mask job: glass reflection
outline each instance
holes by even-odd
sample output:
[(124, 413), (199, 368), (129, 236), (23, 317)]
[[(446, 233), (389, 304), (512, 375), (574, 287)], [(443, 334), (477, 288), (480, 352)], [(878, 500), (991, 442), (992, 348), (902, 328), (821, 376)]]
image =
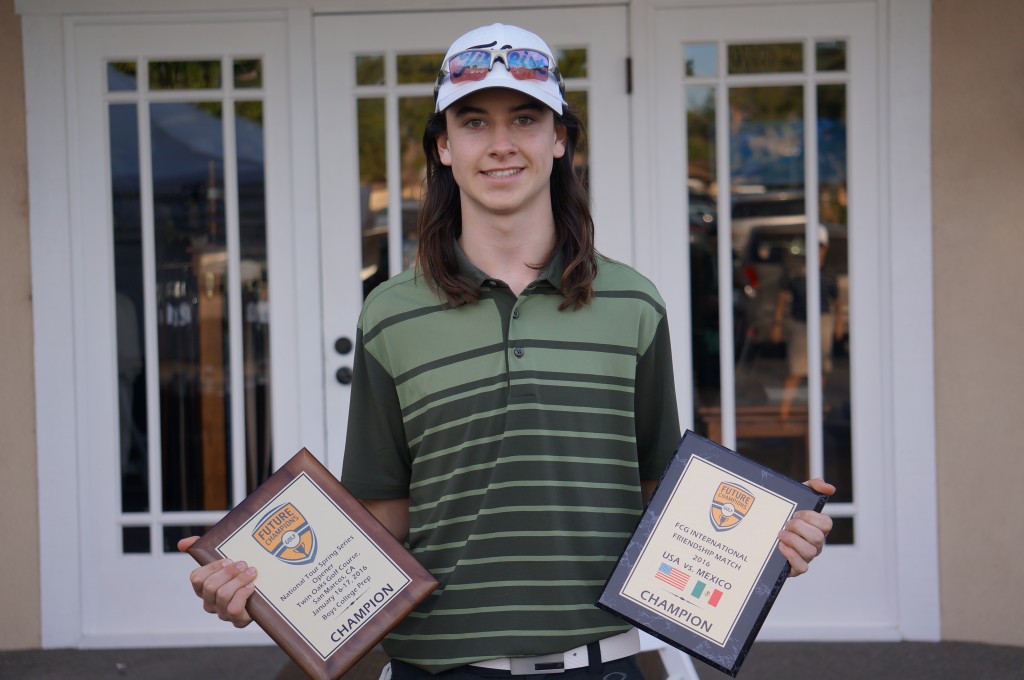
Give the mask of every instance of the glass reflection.
[(586, 78), (588, 75), (588, 57), (586, 48), (557, 49), (554, 58), (563, 79), (578, 78)]
[(714, 43), (698, 43), (684, 45), (685, 76), (690, 77), (698, 77), (702, 78), (713, 77), (717, 75), (717, 54), (718, 46)]
[(265, 174), (263, 148), (263, 104), (259, 101), (235, 103), (235, 132), (237, 156), (240, 273), (241, 277), (242, 342), (246, 468), (246, 494), (253, 491), (272, 473), (272, 429), (270, 367), (270, 334)]
[(361, 275), (364, 297), (378, 285), (389, 278), (388, 249), (388, 203), (385, 128), (385, 100), (381, 98), (358, 99), (357, 107), (362, 247), (362, 268)]
[(149, 63), (149, 87), (153, 90), (178, 90), (217, 89), (221, 87), (221, 62), (217, 60), (207, 61), (158, 61)]
[[(848, 203), (847, 92), (844, 83), (817, 86), (819, 209), (821, 221), (828, 226), (832, 242), (822, 268), (835, 278), (838, 289), (835, 310), (836, 321), (830, 360), (831, 372), (823, 380), (824, 472), (826, 479), (835, 480), (837, 492), (833, 499), (838, 502), (852, 502), (854, 490), (852, 468), (852, 401), (851, 397), (849, 292), (850, 286), (848, 251)], [(849, 534), (852, 542), (852, 526)]]
[[(399, 99), (399, 142), (400, 146), (402, 257), (402, 267), (407, 268), (415, 262), (418, 245), (418, 222), (426, 173), (426, 162), (422, 147), (422, 137), (425, 124), (434, 112), (434, 103), (432, 95), (422, 97), (403, 97)], [(439, 63), (443, 55), (440, 55), (435, 63)]]
[(589, 147), (586, 132), (588, 128), (588, 92), (583, 90), (566, 90), (565, 97), (566, 101), (582, 123), (584, 133), (579, 140), (573, 161), (574, 168), (586, 187), (589, 187)]
[(137, 86), (137, 64), (132, 60), (131, 62), (111, 62), (107, 64), (107, 89), (111, 92), (116, 92), (135, 91)]
[(108, 107), (111, 151), (112, 221), (114, 252), (115, 306), (117, 336), (121, 506), (123, 512), (144, 512), (149, 509), (148, 472), (147, 398), (144, 368), (146, 361), (144, 334), (143, 266), (137, 106), (133, 104), (113, 104)]
[(808, 445), (809, 421), (806, 406), (806, 388), (802, 388), (797, 403), (795, 389), (788, 391), (795, 371), (806, 375), (806, 295), (793, 296), (790, 289), (806, 279), (802, 264), (805, 259), (803, 236), (805, 229), (803, 114), (804, 90), (800, 86), (734, 88), (729, 91), (733, 246), (741, 284), (753, 294), (737, 298), (733, 321), (739, 343), (736, 359), (736, 446), (748, 456), (795, 479), (806, 479), (809, 471)]
[(845, 71), (846, 67), (846, 41), (822, 41), (816, 43), (815, 47), (816, 55), (816, 70), (820, 72), (839, 71)]
[(143, 527), (122, 527), (122, 553), (127, 554), (146, 554), (150, 552), (150, 529), (147, 525)]
[(716, 102), (714, 87), (699, 86), (685, 88), (686, 106), (689, 211), (688, 223), (689, 239), (692, 365), (694, 387), (695, 423), (701, 434), (708, 435), (707, 420), (714, 420), (721, 407), (719, 350), (718, 271), (717, 248), (718, 239), (716, 214), (717, 182)]
[(803, 44), (799, 42), (792, 43), (766, 44), (736, 44), (727, 46), (728, 71), (729, 75), (802, 72), (803, 68)]
[[(195, 102), (173, 94), (148, 105), (149, 128), (140, 130), (138, 103), (110, 103), (109, 118), (120, 419), (121, 508), (123, 512), (225, 510), (232, 504), (232, 441), (244, 441), (245, 491), (251, 491), (269, 476), (272, 467), (267, 230), (263, 104), (249, 93), (246, 101)], [(179, 89), (220, 87), (220, 61), (156, 62), (141, 65), (154, 79), (153, 87)], [(229, 159), (236, 171), (238, 251), (228, 252), (225, 168)], [(153, 229), (144, 236), (141, 177), (143, 136), (149, 139)], [(257, 59), (233, 59), (233, 86), (250, 89), (262, 85), (262, 62)], [(158, 548), (148, 526), (122, 526), (122, 551), (145, 553)], [(241, 386), (242, 428), (232, 433), (231, 353), (240, 352), (242, 375), (233, 377)], [(146, 355), (146, 288), (153, 290), (156, 356)], [(149, 444), (159, 447), (160, 497), (149, 497)], [(107, 70), (111, 88), (125, 90), (114, 82), (134, 74), (135, 62), (117, 62)], [(238, 262), (241, 298), (229, 299), (228, 270), (230, 262)], [(235, 157), (225, 160), (225, 112), (233, 123)], [(149, 441), (149, 411), (158, 409), (159, 441)], [(144, 281), (144, 241), (152, 243), (151, 281)], [(229, 309), (241, 310), (241, 327), (232, 342)], [(146, 386), (147, 366), (155, 365), (156, 385)], [(148, 389), (153, 389), (159, 404), (147, 403)]]
[(262, 74), (262, 61), (258, 59), (247, 59), (243, 60), (234, 60), (233, 65), (233, 83), (235, 89), (257, 89), (263, 87)]
[(397, 81), (400, 84), (423, 83), (434, 83), (438, 74), (438, 66), (444, 59), (444, 52), (435, 54), (416, 54), (396, 55)]
[(383, 55), (356, 56), (356, 85), (383, 85), (385, 77), (385, 67)]
[(227, 294), (227, 258), (225, 225), (222, 111), (220, 103), (154, 103), (150, 105), (153, 182), (154, 241), (155, 245), (163, 487), (164, 511), (228, 509), (230, 497), (230, 413)]

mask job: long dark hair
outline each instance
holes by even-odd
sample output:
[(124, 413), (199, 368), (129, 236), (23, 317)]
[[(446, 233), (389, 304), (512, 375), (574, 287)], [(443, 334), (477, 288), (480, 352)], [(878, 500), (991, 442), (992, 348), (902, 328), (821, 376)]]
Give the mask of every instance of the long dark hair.
[[(428, 119), (423, 138), (423, 146), (427, 161), (425, 199), (419, 218), (417, 267), (422, 269), (430, 286), (444, 293), (453, 307), (479, 300), (480, 291), (474, 282), (460, 273), (456, 257), (455, 244), (462, 231), (460, 191), (450, 168), (441, 162), (436, 141), (438, 136), (446, 131), (446, 115), (441, 110)], [(592, 284), (597, 268), (593, 221), (589, 205), (589, 195), (572, 165), (577, 146), (585, 133), (579, 117), (568, 106), (562, 115), (555, 114), (555, 123), (566, 130), (565, 153), (554, 161), (550, 182), (550, 190), (555, 228), (556, 244), (551, 256), (558, 252), (562, 253), (564, 268), (561, 283), (562, 303), (560, 309), (579, 308), (588, 304), (593, 297)]]

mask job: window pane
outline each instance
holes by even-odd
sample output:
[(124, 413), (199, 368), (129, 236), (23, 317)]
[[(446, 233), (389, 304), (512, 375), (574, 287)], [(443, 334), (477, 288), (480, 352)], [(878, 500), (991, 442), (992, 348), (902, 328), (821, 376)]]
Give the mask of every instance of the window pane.
[(818, 72), (841, 71), (845, 71), (846, 67), (846, 45), (845, 41), (822, 41), (816, 43), (816, 68)]
[(809, 421), (806, 404), (806, 388), (801, 380), (806, 376), (807, 352), (806, 307), (803, 89), (798, 86), (733, 88), (729, 94), (733, 250), (736, 260), (733, 326), (736, 355), (736, 447), (747, 456), (796, 479), (806, 479), (809, 470), (808, 443)]
[(846, 84), (817, 86), (819, 202), (820, 219), (830, 234), (829, 245), (822, 266), (822, 282), (830, 286), (834, 280), (836, 297), (830, 307), (833, 320), (831, 337), (823, 337), (823, 372), (824, 474), (837, 485), (836, 502), (853, 502), (851, 397), (849, 291), (851, 287), (848, 257), (848, 200), (847, 173), (848, 161), (846, 123), (847, 117)]
[(133, 61), (131, 62), (112, 62), (107, 64), (107, 88), (109, 92), (126, 91), (135, 91), (137, 87), (136, 83), (137, 79), (137, 64)]
[(262, 64), (260, 59), (249, 59), (247, 60), (235, 60), (233, 64), (234, 89), (257, 89), (263, 87), (262, 76)]
[(121, 502), (122, 512), (146, 512), (149, 508), (148, 477), (147, 398), (144, 368), (145, 364), (142, 232), (141, 216), (137, 106), (133, 104), (114, 104), (109, 106), (109, 133), (110, 143), (116, 320), (117, 336)]
[(399, 101), (399, 129), (401, 156), (401, 200), (402, 210), (401, 221), (403, 252), (403, 267), (410, 267), (415, 260), (418, 242), (418, 221), (425, 181), (426, 163), (422, 148), (422, 137), (425, 124), (434, 112), (434, 103), (432, 95), (424, 97), (402, 97)]
[(356, 81), (357, 85), (383, 85), (385, 81), (385, 67), (383, 55), (373, 55), (369, 56), (356, 56)]
[(855, 522), (853, 517), (833, 517), (833, 527), (827, 538), (828, 545), (852, 545), (855, 541)]
[(263, 105), (261, 101), (236, 102), (235, 131), (237, 154), (238, 200), (241, 286), (242, 338), (246, 464), (246, 493), (250, 493), (271, 475), (272, 470), (271, 429), (273, 420), (271, 410), (269, 305), (265, 172), (263, 152)]
[(165, 553), (178, 553), (177, 544), (179, 540), (192, 536), (202, 536), (212, 528), (212, 526), (194, 525), (192, 526), (164, 526), (162, 534), (163, 543), (162, 550)]
[(588, 75), (587, 52), (586, 48), (578, 48), (576, 49), (569, 49), (557, 50), (554, 56), (557, 65), (563, 79), (574, 78), (586, 78)]
[[(584, 131), (588, 130), (588, 94), (586, 90), (570, 91), (565, 92), (565, 100), (580, 120)], [(573, 165), (585, 186), (589, 187), (589, 164), (588, 141), (585, 133), (579, 143), (573, 161)]]
[(151, 552), (150, 539), (150, 529), (147, 525), (146, 527), (122, 527), (122, 552), (125, 554), (147, 554)]
[(149, 85), (151, 90), (176, 90), (217, 89), (221, 87), (221, 64), (219, 60), (207, 61), (170, 61), (150, 62), (149, 67)]
[(385, 127), (385, 100), (381, 98), (359, 99), (357, 105), (358, 127), (358, 147), (359, 161), (363, 264), (361, 275), (364, 297), (376, 286), (389, 278), (388, 251), (388, 205)]
[(154, 215), (161, 426), (163, 510), (221, 510), (230, 507), (230, 413), (227, 294), (227, 256), (225, 228), (223, 146), (221, 106), (217, 103), (156, 103), (150, 104)]
[(694, 421), (697, 432), (710, 437), (708, 423), (716, 420), (721, 406), (720, 388), (717, 235), (716, 99), (714, 87), (685, 87), (688, 175), (690, 285), (692, 362), (695, 406)]
[(685, 77), (715, 77), (717, 73), (717, 45), (713, 43), (701, 43), (699, 44), (689, 44), (684, 47)]
[(766, 44), (741, 44), (728, 46), (728, 73), (733, 75), (746, 74), (780, 73), (799, 72), (803, 71), (803, 43), (794, 43)]
[(421, 83), (435, 83), (439, 70), (439, 66), (445, 57), (444, 53), (422, 54), (397, 55), (397, 80), (398, 84)]

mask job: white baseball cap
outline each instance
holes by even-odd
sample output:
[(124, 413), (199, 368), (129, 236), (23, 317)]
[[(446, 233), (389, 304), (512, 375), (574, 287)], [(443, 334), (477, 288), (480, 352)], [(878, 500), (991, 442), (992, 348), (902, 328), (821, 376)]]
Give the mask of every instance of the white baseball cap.
[[(435, 112), (442, 111), (459, 99), (469, 94), (486, 88), (501, 87), (519, 91), (540, 101), (559, 114), (563, 113), (566, 103), (563, 96), (561, 80), (551, 49), (540, 37), (519, 27), (497, 23), (475, 29), (463, 35), (454, 42), (446, 53), (436, 89)], [(550, 59), (549, 76), (544, 80), (530, 79), (522, 80), (516, 79), (509, 70), (506, 62), (499, 57), (483, 79), (453, 84), (448, 67), (450, 58), (473, 48), (484, 50), (510, 50), (529, 49), (541, 52)]]

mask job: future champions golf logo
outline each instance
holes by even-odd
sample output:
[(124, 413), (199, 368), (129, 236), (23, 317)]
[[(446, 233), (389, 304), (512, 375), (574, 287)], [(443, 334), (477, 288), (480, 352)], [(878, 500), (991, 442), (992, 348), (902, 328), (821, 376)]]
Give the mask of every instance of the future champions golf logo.
[(282, 561), (290, 564), (301, 565), (312, 562), (315, 558), (317, 547), (316, 537), (312, 528), (296, 506), (290, 502), (278, 506), (266, 513), (259, 521), (252, 533), (253, 538), (270, 553)]
[(727, 531), (738, 525), (744, 518), (752, 506), (755, 499), (753, 494), (738, 485), (726, 482), (720, 482), (711, 504), (710, 515), (712, 526), (718, 531)]

